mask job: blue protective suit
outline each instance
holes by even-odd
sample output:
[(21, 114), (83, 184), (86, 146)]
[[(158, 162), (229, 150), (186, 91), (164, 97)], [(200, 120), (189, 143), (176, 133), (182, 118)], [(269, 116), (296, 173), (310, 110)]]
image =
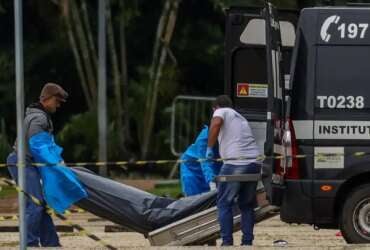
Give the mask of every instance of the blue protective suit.
[[(24, 122), (26, 143), (26, 165), (25, 172), (26, 184), (25, 191), (39, 200), (46, 203), (60, 213), (62, 213), (73, 203), (87, 196), (85, 191), (72, 171), (66, 167), (54, 165), (59, 163), (63, 160), (61, 154), (63, 150), (54, 141), (53, 134), (53, 124), (50, 116), (44, 108), (41, 103), (33, 103), (27, 107)], [(44, 207), (37, 205), (27, 198), (26, 203), (27, 246), (32, 246), (55, 247), (60, 245), (57, 233), (51, 218)], [(18, 170), (16, 166), (17, 160), (16, 152), (13, 152), (7, 157), (8, 169), (13, 179), (17, 181), (18, 174)], [(30, 165), (34, 162), (45, 163), (54, 166), (37, 167)]]
[(55, 165), (63, 161), (61, 154), (63, 149), (56, 144), (52, 135), (47, 132), (41, 132), (32, 136), (29, 141), (29, 149), (36, 162), (49, 164), (52, 166), (40, 167), (40, 172), (43, 183), (43, 187), (45, 199), (48, 205), (54, 209), (57, 213), (62, 213), (74, 203), (88, 196), (82, 185), (74, 173), (67, 167), (60, 165)]
[[(200, 133), (197, 137), (194, 143), (190, 145), (181, 157), (181, 160), (187, 160), (189, 161), (180, 164), (180, 176), (182, 187), (183, 194), (187, 196), (195, 195), (209, 191), (209, 182), (213, 181), (214, 177), (219, 173), (222, 163), (218, 162), (210, 161), (206, 161), (199, 163), (194, 160), (200, 159), (204, 159), (206, 153), (208, 138), (208, 126), (204, 126), (204, 127)], [(216, 158), (219, 158), (218, 147), (213, 148)]]

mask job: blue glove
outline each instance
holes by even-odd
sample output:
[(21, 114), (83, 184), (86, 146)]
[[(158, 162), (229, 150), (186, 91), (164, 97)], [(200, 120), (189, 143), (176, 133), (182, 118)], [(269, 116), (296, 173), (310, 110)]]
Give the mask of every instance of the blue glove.
[(206, 154), (206, 158), (209, 159), (213, 159), (214, 157), (214, 153), (212, 149), (212, 147), (207, 147)]

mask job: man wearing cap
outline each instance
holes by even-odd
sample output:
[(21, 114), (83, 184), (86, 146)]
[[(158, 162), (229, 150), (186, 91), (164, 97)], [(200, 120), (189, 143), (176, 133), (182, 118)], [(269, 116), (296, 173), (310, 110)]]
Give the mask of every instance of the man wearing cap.
[[(26, 163), (25, 174), (26, 184), (25, 191), (40, 200), (44, 202), (44, 197), (41, 182), (41, 177), (40, 170), (36, 167), (30, 164), (35, 161), (35, 156), (31, 150), (31, 139), (36, 135), (45, 132), (52, 134), (53, 132), (53, 125), (50, 115), (56, 112), (61, 105), (62, 102), (65, 102), (68, 96), (67, 92), (60, 86), (54, 83), (48, 83), (43, 86), (39, 99), (39, 101), (28, 106), (26, 110), (24, 121), (26, 141)], [(26, 204), (27, 245), (30, 247), (56, 247), (60, 246), (59, 239), (53, 222), (50, 216), (44, 208), (27, 199)], [(18, 173), (16, 165), (17, 161), (17, 154), (14, 150), (7, 158), (8, 169), (14, 181), (18, 179)], [(16, 146), (13, 147), (16, 151)]]

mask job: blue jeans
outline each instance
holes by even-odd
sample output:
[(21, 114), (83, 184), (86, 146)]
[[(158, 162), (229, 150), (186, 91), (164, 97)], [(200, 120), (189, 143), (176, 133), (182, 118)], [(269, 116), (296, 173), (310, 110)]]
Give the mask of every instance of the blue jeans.
[[(254, 182), (220, 182), (217, 188), (218, 192), (217, 199), (218, 217), (221, 230), (222, 245), (233, 245), (233, 208), (236, 197), (238, 200), (238, 204), (241, 214), (241, 230), (243, 234), (241, 245), (252, 245), (253, 240), (254, 216), (254, 208), (256, 205), (256, 195), (257, 181)], [(220, 175), (257, 174), (255, 173), (260, 173), (260, 165), (255, 163), (247, 165), (236, 165), (224, 164), (221, 169)]]
[[(47, 247), (55, 247), (60, 246), (59, 239), (54, 225), (50, 215), (46, 212), (45, 208), (34, 203), (30, 199), (26, 198), (26, 215), (25, 215), (27, 231), (27, 246), (31, 247), (32, 246), (36, 247), (40, 246)], [(40, 182), (41, 178), (37, 167), (31, 166), (28, 161), (25, 170), (25, 191), (40, 200), (44, 202), (43, 195), (42, 187)], [(16, 181), (18, 181), (18, 170), (16, 166), (9, 166), (17, 163), (17, 156), (14, 152), (9, 155), (7, 159), (8, 169), (12, 177)]]

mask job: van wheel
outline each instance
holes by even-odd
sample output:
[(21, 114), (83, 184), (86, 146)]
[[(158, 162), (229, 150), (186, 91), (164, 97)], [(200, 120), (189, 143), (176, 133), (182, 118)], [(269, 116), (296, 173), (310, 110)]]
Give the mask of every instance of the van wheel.
[(341, 231), (343, 236), (347, 243), (370, 243), (370, 184), (366, 184), (359, 187), (353, 190), (347, 197), (344, 204), (339, 222)]

